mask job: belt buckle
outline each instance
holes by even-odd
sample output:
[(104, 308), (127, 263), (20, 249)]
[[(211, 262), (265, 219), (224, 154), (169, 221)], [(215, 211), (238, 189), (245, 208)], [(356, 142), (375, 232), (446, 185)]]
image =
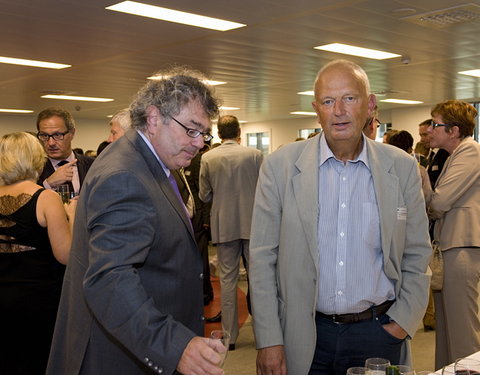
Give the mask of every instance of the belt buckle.
[(343, 323), (336, 320), (337, 314), (333, 314), (332, 317), (332, 321), (336, 324), (338, 325), (343, 324)]

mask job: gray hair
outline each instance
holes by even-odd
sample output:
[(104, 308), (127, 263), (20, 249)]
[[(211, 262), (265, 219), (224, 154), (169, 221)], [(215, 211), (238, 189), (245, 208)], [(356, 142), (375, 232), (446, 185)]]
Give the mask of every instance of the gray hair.
[(205, 77), (199, 72), (186, 67), (176, 67), (169, 70), (156, 73), (158, 80), (151, 80), (139, 90), (130, 107), (130, 111), (133, 128), (144, 130), (147, 120), (147, 109), (151, 106), (158, 108), (163, 120), (167, 120), (172, 116), (178, 115), (182, 109), (192, 100), (197, 100), (201, 105), (210, 119), (217, 117), (219, 113), (219, 101), (214, 95), (212, 87), (204, 83)]
[(112, 125), (113, 122), (118, 122), (121, 128), (125, 131), (127, 131), (131, 126), (130, 108), (125, 108), (113, 115), (109, 124)]
[(370, 93), (370, 85), (368, 77), (364, 69), (357, 64), (352, 62), (348, 60), (341, 59), (337, 59), (330, 62), (323, 66), (319, 71), (316, 77), (314, 84), (314, 91), (320, 76), (327, 70), (333, 67), (340, 67), (344, 69), (350, 70), (363, 84), (366, 90), (367, 97)]

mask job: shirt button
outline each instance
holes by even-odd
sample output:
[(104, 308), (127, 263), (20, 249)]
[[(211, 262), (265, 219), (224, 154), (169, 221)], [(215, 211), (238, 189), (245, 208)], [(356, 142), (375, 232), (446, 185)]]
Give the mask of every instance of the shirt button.
[(344, 204), (343, 202), (341, 205), (341, 208), (345, 208), (346, 206), (345, 202)]
[(340, 266), (343, 266), (344, 264), (343, 260), (342, 262), (341, 260), (339, 263)]
[(204, 276), (203, 273), (200, 273), (199, 278), (203, 280)]
[(205, 316), (202, 315), (201, 318), (202, 322), (203, 321), (205, 320)]
[(343, 292), (341, 290), (336, 293), (339, 295), (343, 295)]
[(344, 232), (341, 232), (340, 235), (342, 237), (344, 237)]
[(342, 180), (345, 181), (346, 181), (346, 177), (342, 177)]

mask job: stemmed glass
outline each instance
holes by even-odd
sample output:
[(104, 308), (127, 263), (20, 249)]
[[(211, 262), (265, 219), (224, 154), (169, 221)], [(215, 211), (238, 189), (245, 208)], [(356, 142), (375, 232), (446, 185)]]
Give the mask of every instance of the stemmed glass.
[(365, 367), (371, 370), (371, 375), (385, 375), (387, 367), (390, 366), (390, 362), (388, 359), (380, 358), (368, 358), (365, 362)]
[(219, 340), (227, 350), (223, 353), (219, 353), (221, 357), (222, 358), (220, 362), (219, 367), (223, 368), (223, 367), (228, 351), (230, 339), (231, 337), (228, 331), (222, 330), (213, 330), (210, 335), (211, 339), (218, 340)]

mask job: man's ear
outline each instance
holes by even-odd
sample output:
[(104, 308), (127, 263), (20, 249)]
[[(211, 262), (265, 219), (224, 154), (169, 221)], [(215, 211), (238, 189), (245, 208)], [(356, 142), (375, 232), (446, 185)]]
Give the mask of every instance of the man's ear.
[(151, 132), (155, 127), (156, 129), (159, 120), (161, 116), (159, 111), (157, 107), (153, 106), (149, 106), (146, 111), (147, 115), (147, 131)]

